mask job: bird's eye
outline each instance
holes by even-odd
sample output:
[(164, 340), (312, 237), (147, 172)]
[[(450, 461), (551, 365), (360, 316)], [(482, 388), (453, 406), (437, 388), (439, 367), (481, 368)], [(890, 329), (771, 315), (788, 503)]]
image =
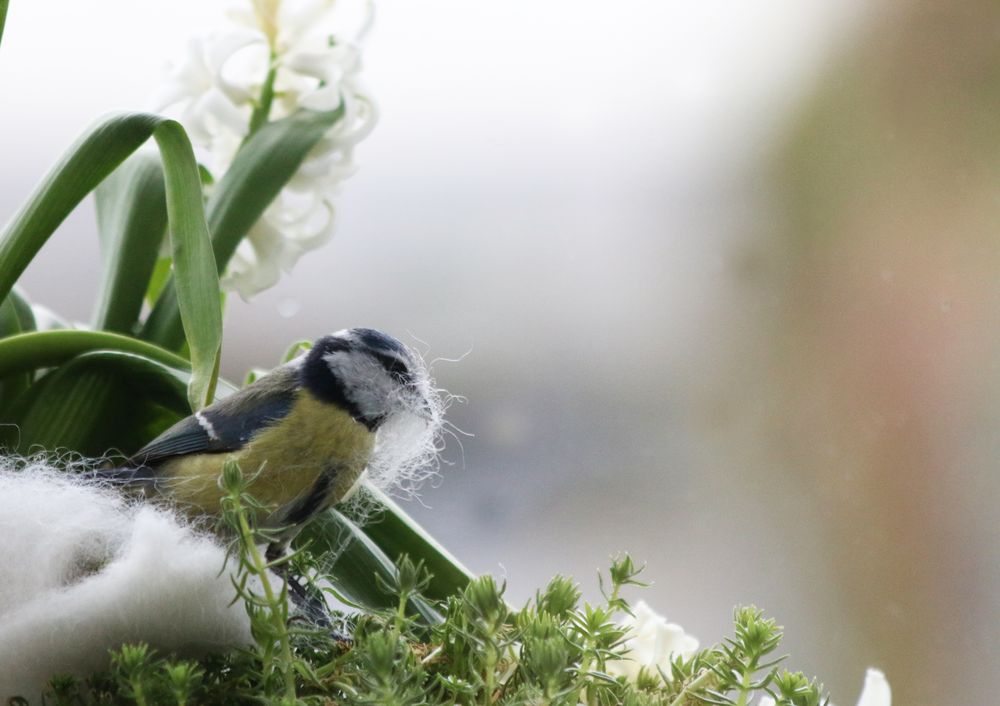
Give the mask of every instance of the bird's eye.
[(383, 354), (375, 351), (371, 351), (372, 356), (377, 360), (391, 377), (397, 382), (404, 385), (410, 385), (413, 381), (412, 375), (405, 362), (393, 356)]

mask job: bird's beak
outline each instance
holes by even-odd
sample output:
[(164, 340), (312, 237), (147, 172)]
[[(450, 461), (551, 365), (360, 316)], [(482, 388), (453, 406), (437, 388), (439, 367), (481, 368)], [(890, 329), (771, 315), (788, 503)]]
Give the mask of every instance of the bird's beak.
[(418, 414), (420, 418), (429, 423), (434, 422), (434, 410), (428, 398), (421, 396), (420, 401), (421, 405)]

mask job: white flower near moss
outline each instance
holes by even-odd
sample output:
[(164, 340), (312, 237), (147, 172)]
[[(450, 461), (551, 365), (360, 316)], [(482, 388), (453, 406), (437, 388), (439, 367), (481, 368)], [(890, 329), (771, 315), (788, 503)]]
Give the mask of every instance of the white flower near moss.
[(357, 0), (353, 5), (324, 0), (246, 0), (227, 12), (231, 24), (227, 29), (193, 38), (183, 59), (175, 66), (152, 99), (157, 109), (173, 110), (187, 130), (216, 182), (225, 173), (248, 134), (264, 100), (268, 120), (277, 120), (302, 109), (321, 111), (343, 110), (343, 115), (308, 155), (291, 181), (247, 234), (228, 265), (222, 285), (246, 298), (277, 283), (283, 272), (289, 272), (301, 256), (330, 240), (335, 223), (335, 196), (341, 182), (354, 173), (354, 147), (372, 131), (377, 115), (375, 104), (360, 82), (361, 60), (360, 43), (372, 19), (372, 2)]
[(880, 670), (869, 668), (866, 673), (863, 689), (858, 701), (857, 706), (891, 706), (891, 689), (885, 674)]
[(678, 656), (689, 658), (699, 649), (699, 641), (685, 632), (681, 626), (667, 621), (665, 617), (657, 613), (642, 600), (632, 607), (633, 615), (626, 618), (621, 625), (627, 630), (625, 646), (628, 650), (625, 659), (609, 661), (606, 666), (608, 673), (614, 676), (625, 676), (634, 683), (644, 667), (648, 673), (656, 674), (659, 667), (669, 674), (671, 661)]
[[(882, 671), (870, 667), (866, 673), (864, 684), (856, 706), (891, 706), (891, 689), (887, 679)], [(775, 706), (775, 700), (770, 697), (764, 697), (758, 702), (758, 706)]]

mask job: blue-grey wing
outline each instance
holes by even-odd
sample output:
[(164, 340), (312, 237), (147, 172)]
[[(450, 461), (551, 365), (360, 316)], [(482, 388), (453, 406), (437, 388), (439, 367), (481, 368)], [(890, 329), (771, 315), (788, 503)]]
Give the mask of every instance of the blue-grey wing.
[(165, 431), (130, 458), (126, 465), (134, 468), (154, 466), (168, 459), (191, 454), (235, 451), (243, 446), (259, 432), (283, 419), (290, 411), (299, 388), (297, 366), (285, 365), (239, 391), (180, 421)]

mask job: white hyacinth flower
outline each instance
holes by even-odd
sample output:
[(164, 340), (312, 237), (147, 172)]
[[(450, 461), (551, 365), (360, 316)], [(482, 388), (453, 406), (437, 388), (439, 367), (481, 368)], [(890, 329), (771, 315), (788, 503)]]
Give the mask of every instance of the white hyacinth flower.
[[(891, 690), (888, 682), (883, 672), (877, 669), (869, 668), (866, 673), (864, 685), (856, 706), (891, 706)], [(775, 706), (775, 700), (770, 697), (762, 697), (757, 706)]]
[[(249, 131), (251, 118), (262, 94), (270, 70), (274, 69), (273, 98), (267, 119), (274, 121), (302, 109), (328, 111), (343, 108), (343, 116), (310, 152), (296, 174), (238, 246), (223, 278), (223, 285), (245, 299), (277, 283), (282, 272), (288, 272), (304, 253), (316, 248), (331, 238), (335, 220), (334, 196), (341, 181), (355, 172), (353, 149), (371, 130), (377, 117), (374, 103), (360, 84), (360, 42), (372, 19), (372, 3), (360, 0), (353, 7), (327, 0), (245, 0), (227, 13), (232, 25), (225, 30), (193, 38), (186, 54), (154, 96), (155, 108), (176, 111), (216, 181), (224, 174)], [(354, 29), (343, 29), (344, 19), (351, 10), (361, 16)]]
[(655, 675), (659, 666), (669, 675), (671, 660), (678, 656), (689, 658), (700, 648), (698, 640), (685, 632), (681, 626), (667, 621), (665, 617), (657, 613), (643, 601), (639, 601), (633, 608), (634, 615), (626, 618), (622, 624), (627, 630), (626, 644), (628, 651), (626, 659), (609, 661), (606, 665), (607, 672), (614, 676), (625, 676), (633, 682), (637, 680), (640, 671), (644, 668)]

